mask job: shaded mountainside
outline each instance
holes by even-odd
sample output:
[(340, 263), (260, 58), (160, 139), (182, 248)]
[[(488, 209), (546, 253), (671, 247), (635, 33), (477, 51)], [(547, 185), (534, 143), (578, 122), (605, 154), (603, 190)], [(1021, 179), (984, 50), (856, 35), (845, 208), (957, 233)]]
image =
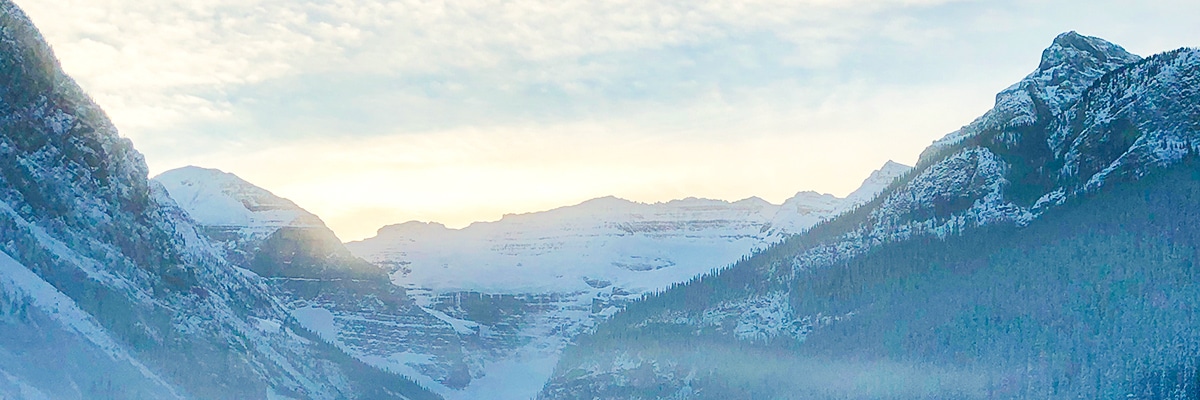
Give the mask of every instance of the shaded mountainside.
[(300, 398), (434, 398), (431, 394), (403, 377), (378, 371), (346, 355), (298, 325), (260, 277), (229, 264), (220, 250), (202, 236), (193, 221), (169, 198), (164, 188), (147, 180), (145, 163), (128, 140), (120, 138), (105, 115), (59, 67), (51, 52), (28, 18), (8, 0), (0, 0), (0, 252), (0, 398), (262, 398), (278, 395)]
[(998, 95), (995, 109), (928, 148), (915, 168), (871, 202), (722, 271), (649, 297), (619, 313), (566, 353), (542, 398), (990, 398), (1196, 398), (1200, 340), (1189, 298), (1195, 298), (1196, 206), (1198, 184), (1195, 156), (1200, 139), (1200, 50), (1182, 49), (1141, 59), (1106, 41), (1069, 32), (1056, 38), (1036, 71)]

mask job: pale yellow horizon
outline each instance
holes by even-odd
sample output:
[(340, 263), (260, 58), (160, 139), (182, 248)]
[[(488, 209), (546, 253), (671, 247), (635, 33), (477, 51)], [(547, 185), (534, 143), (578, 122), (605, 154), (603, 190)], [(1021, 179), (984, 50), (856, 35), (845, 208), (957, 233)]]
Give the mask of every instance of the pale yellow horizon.
[(756, 196), (777, 205), (801, 191), (814, 191), (843, 197), (859, 187), (864, 178), (890, 160), (913, 166), (922, 149), (949, 130), (944, 120), (942, 129), (929, 127), (922, 131), (909, 127), (910, 133), (872, 138), (866, 135), (776, 133), (757, 133), (742, 140), (700, 135), (692, 139), (625, 132), (592, 126), (525, 127), (515, 131), (470, 129), (418, 135), (401, 134), (353, 140), (314, 139), (277, 146), (247, 146), (165, 160), (147, 156), (152, 176), (173, 168), (191, 165), (224, 170), (288, 199), (320, 217), (345, 242), (373, 237), (380, 227), (409, 221), (436, 222), (457, 229), (473, 223), (499, 220), (503, 215), (545, 211), (609, 195), (646, 204), (692, 197), (734, 201)]

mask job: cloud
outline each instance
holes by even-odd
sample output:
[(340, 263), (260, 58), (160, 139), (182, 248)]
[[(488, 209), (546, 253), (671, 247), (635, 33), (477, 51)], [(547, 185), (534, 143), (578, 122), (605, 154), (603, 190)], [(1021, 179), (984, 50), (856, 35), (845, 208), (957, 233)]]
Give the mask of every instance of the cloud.
[[(599, 72), (595, 66), (577, 64), (582, 58), (692, 46), (749, 35), (769, 35), (808, 49), (811, 56), (792, 60), (812, 67), (832, 64), (843, 50), (829, 43), (851, 41), (871, 26), (870, 16), (893, 8), (942, 3), (930, 1), (674, 1), (652, 2), (620, 1), (397, 1), (187, 0), (144, 2), (126, 0), (68, 1), (21, 2), (53, 43), (66, 69), (89, 89), (131, 136), (180, 123), (225, 117), (233, 110), (220, 94), (236, 87), (323, 74), (421, 76), (451, 70), (502, 69), (532, 65), (539, 73), (515, 81), (516, 86), (549, 82), (568, 89), (583, 75)], [(205, 112), (193, 113), (197, 100), (206, 100)], [(207, 96), (178, 96), (200, 92)]]

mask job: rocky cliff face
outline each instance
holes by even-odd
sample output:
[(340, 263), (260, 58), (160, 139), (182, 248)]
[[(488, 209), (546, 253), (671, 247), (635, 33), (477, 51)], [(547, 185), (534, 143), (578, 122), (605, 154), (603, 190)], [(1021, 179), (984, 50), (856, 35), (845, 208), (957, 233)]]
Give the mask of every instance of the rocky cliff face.
[[(924, 152), (918, 165), (864, 206), (767, 250), (726, 270), (638, 303), (599, 327), (599, 334), (582, 339), (584, 344), (570, 351), (541, 395), (546, 398), (673, 396), (680, 398), (713, 398), (720, 393), (775, 393), (765, 386), (716, 387), (700, 375), (709, 368), (685, 350), (667, 351), (670, 346), (712, 346), (710, 359), (740, 360), (738, 353), (762, 354), (764, 360), (780, 360), (771, 354), (820, 354), (836, 370), (838, 355), (803, 346), (812, 335), (843, 325), (870, 309), (872, 300), (887, 294), (863, 293), (863, 302), (848, 301), (830, 287), (851, 287), (862, 278), (840, 270), (872, 260), (878, 249), (982, 235), (1000, 227), (1022, 228), (1064, 205), (1074, 204), (1108, 186), (1138, 179), (1189, 158), (1198, 148), (1200, 108), (1199, 50), (1183, 49), (1141, 59), (1106, 41), (1069, 32), (1055, 38), (1035, 72), (998, 95), (995, 108), (970, 124), (934, 143)], [(819, 375), (812, 358), (781, 360), (775, 367)], [(827, 276), (833, 286), (813, 288), (806, 281)], [(878, 363), (871, 366), (903, 375), (913, 371)], [(773, 381), (770, 367), (746, 376)], [(892, 279), (922, 286), (922, 279), (898, 275)], [(784, 352), (763, 343), (790, 343)], [(810, 299), (813, 290), (829, 295), (820, 299)], [(871, 379), (872, 373), (861, 371), (850, 374)], [(898, 347), (913, 339), (896, 338)], [(863, 308), (834, 306), (850, 302)], [(914, 324), (924, 322), (919, 315), (911, 317)], [(946, 392), (913, 396), (946, 396)], [(945, 375), (946, 382), (964, 377)], [(963, 392), (950, 397), (974, 397)]]
[(402, 377), (374, 370), (329, 346), (295, 323), (261, 277), (230, 264), (159, 185), (147, 181), (145, 164), (128, 140), (121, 138), (102, 112), (58, 66), (53, 54), (25, 15), (12, 2), (0, 0), (0, 252), (0, 322), (5, 340), (0, 341), (0, 396), (24, 398), (263, 398), (274, 395), (308, 398), (426, 398), (432, 395)]

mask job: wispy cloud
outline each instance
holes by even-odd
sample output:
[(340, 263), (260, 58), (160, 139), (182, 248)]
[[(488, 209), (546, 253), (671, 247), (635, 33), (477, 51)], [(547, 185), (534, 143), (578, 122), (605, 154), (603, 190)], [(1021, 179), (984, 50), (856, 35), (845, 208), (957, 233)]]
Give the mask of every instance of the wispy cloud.
[[(707, 55), (729, 57), (731, 62), (765, 61), (774, 65), (776, 60), (741, 60), (737, 57), (764, 50), (782, 50), (781, 63), (802, 67), (831, 66), (855, 42), (875, 30), (873, 17), (893, 9), (944, 3), (940, 1), (604, 1), (397, 1), (187, 0), (144, 2), (125, 0), (70, 1), (54, 0), (23, 3), (49, 36), (68, 70), (101, 100), (130, 135), (194, 120), (229, 117), (234, 111), (226, 92), (240, 87), (278, 80), (299, 80), (330, 75), (409, 80), (443, 77), (449, 71), (480, 72), (491, 76), (468, 78), (497, 90), (552, 89), (570, 91), (618, 80), (639, 67), (625, 58), (653, 55), (658, 51), (726, 53)], [(780, 42), (764, 49), (752, 39), (758, 37)], [(715, 44), (727, 49), (704, 49)], [(676, 59), (684, 63), (705, 60)]]

